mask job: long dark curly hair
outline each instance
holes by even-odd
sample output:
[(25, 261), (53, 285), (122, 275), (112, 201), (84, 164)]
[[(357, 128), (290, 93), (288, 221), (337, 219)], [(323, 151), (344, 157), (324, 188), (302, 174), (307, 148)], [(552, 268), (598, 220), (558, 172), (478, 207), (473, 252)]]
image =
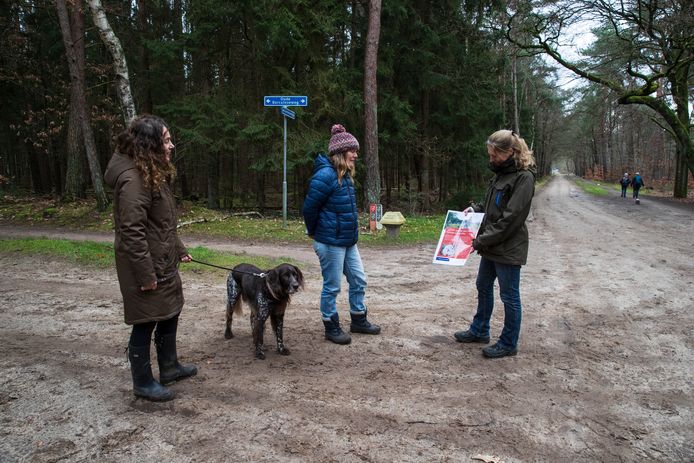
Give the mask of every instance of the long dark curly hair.
[(142, 175), (144, 183), (154, 191), (159, 191), (167, 181), (173, 181), (176, 172), (174, 164), (166, 160), (163, 136), (164, 129), (168, 127), (164, 120), (157, 116), (151, 115), (141, 115), (133, 120), (127, 129), (120, 134), (117, 139), (118, 151), (122, 154), (131, 157)]

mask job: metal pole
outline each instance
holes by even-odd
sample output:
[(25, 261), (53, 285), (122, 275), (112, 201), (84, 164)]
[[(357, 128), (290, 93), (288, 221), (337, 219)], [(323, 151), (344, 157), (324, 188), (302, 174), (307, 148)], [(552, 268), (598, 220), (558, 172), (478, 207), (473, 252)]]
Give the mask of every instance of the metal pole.
[(287, 227), (287, 118), (288, 117), (284, 116), (284, 147), (283, 170), (283, 228), (286, 229)]

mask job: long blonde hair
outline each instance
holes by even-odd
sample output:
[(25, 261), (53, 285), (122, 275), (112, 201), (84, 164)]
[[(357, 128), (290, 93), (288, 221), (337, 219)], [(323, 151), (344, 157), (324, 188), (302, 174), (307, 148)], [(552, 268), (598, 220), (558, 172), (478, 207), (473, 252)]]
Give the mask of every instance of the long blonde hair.
[(348, 150), (335, 153), (330, 156), (330, 159), (337, 172), (338, 182), (341, 186), (341, 181), (344, 175), (349, 172), (351, 178), (354, 178), (355, 170), (354, 165), (349, 165), (345, 159), (345, 156)]
[(536, 164), (533, 156), (533, 152), (529, 149), (524, 139), (512, 130), (499, 130), (490, 135), (486, 143), (501, 151), (507, 152), (512, 150), (512, 158), (514, 159), (516, 166), (519, 170), (526, 170)]

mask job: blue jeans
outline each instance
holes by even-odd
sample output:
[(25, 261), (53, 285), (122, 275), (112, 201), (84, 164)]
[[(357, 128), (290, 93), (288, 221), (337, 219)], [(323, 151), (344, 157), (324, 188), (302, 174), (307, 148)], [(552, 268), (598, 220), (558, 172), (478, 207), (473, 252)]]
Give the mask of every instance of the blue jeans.
[(476, 284), (478, 292), (478, 308), (469, 330), (477, 336), (488, 337), (490, 330), (490, 319), (493, 311), (494, 299), (494, 280), (498, 278), (500, 290), (500, 296), (505, 308), (504, 327), (497, 343), (502, 347), (516, 350), (521, 326), (521, 303), (519, 287), (521, 265), (510, 265), (498, 263), (482, 257), (480, 263)]
[(349, 296), (350, 312), (354, 314), (362, 314), (366, 312), (366, 307), (364, 302), (366, 283), (365, 274), (359, 251), (356, 244), (349, 247), (344, 247), (325, 244), (314, 240), (313, 247), (320, 261), (323, 280), (323, 286), (321, 294), (320, 309), (323, 320), (330, 320), (331, 316), (337, 313), (336, 299), (341, 289), (342, 274), (346, 276), (349, 287)]

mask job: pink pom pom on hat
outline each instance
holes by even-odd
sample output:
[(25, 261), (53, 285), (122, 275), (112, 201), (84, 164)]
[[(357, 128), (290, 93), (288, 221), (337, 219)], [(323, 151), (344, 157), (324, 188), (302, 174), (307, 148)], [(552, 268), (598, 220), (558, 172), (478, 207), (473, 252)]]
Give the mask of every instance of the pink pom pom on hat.
[(359, 143), (353, 135), (347, 132), (345, 128), (340, 124), (334, 124), (331, 129), (331, 135), (328, 148), (329, 154), (331, 155), (349, 150), (359, 151)]

